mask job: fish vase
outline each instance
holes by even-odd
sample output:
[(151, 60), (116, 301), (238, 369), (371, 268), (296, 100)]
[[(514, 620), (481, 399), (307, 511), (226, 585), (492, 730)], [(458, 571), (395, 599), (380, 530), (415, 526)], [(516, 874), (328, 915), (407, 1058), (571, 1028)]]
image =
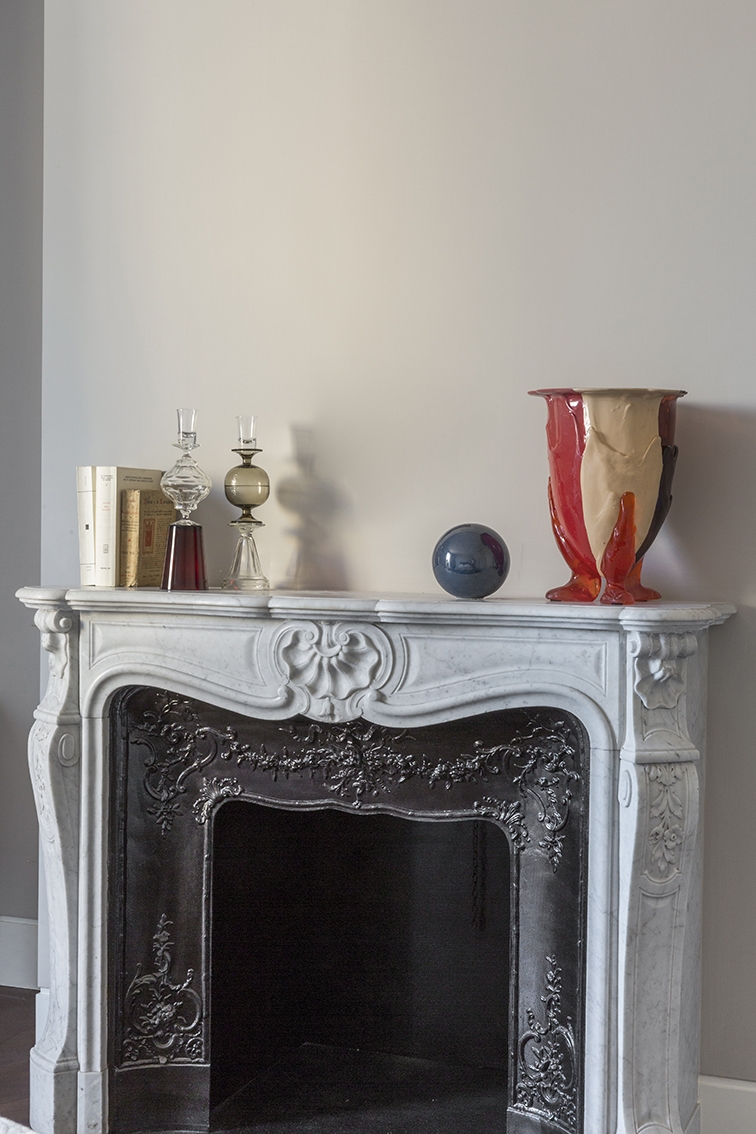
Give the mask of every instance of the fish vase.
[(671, 488), (678, 451), (674, 443), (676, 402), (687, 391), (634, 388), (561, 389), (529, 391), (546, 400), (548, 413), (546, 428), (549, 458), (549, 502), (553, 530), (559, 549), (571, 571), (570, 581), (547, 592), (548, 600), (566, 602), (591, 602), (600, 597), (601, 603), (626, 605), (661, 598), (658, 592), (641, 584), (642, 560), (661, 528), (671, 505)]

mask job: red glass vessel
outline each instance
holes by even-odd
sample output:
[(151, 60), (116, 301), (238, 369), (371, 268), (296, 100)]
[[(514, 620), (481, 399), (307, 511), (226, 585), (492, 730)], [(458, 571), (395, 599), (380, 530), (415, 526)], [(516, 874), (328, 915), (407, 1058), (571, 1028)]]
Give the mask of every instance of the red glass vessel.
[(161, 588), (167, 590), (195, 591), (208, 589), (205, 562), (202, 526), (192, 523), (183, 523), (179, 521), (170, 525), (166, 550)]
[(553, 531), (560, 550), (572, 573), (569, 582), (546, 593), (551, 601), (592, 602), (601, 594), (601, 603), (626, 604), (660, 598), (659, 593), (641, 584), (641, 561), (662, 526), (671, 505), (671, 485), (678, 451), (674, 443), (676, 400), (685, 394), (683, 390), (558, 388), (529, 391), (546, 399), (548, 412), (546, 428), (549, 454), (549, 501)]

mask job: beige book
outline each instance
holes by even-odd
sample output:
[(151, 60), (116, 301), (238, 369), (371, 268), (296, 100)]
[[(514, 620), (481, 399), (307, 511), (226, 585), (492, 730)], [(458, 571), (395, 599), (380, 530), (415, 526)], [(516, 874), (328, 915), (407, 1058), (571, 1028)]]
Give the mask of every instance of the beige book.
[(121, 507), (120, 561), (119, 585), (129, 587), (160, 586), (169, 526), (176, 518), (176, 512), (173, 505), (160, 490), (127, 489), (122, 491)]
[(162, 473), (158, 470), (111, 466), (97, 466), (95, 472), (95, 576), (97, 585), (113, 587), (119, 585), (120, 563), (121, 502), (123, 489), (135, 488), (159, 490)]

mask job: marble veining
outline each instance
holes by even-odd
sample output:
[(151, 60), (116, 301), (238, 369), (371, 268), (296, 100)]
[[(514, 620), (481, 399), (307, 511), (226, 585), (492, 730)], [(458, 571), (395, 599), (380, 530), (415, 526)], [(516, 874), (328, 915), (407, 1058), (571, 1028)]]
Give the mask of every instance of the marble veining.
[[(233, 711), (278, 721), (302, 713), (316, 721), (412, 727), (492, 710), (536, 706), (565, 709), (582, 721), (590, 742), (590, 778), (584, 1134), (693, 1133), (697, 1128), (697, 1047), (686, 1039), (698, 1028), (697, 969), (700, 906), (693, 891), (701, 872), (699, 817), (708, 629), (734, 612), (726, 603), (656, 603), (625, 607), (492, 599), (475, 602), (420, 596), (209, 592), (194, 594), (148, 590), (24, 588), (18, 596), (34, 613), (50, 663), (49, 683), (29, 739), (30, 772), (41, 826), (51, 923), (51, 1007), (47, 1027), (31, 1054), (31, 1123), (38, 1134), (104, 1134), (108, 1130), (105, 941), (107, 879), (106, 824), (109, 804), (106, 759), (108, 709), (115, 691), (129, 684), (152, 685)], [(541, 1105), (544, 1119), (559, 1121), (560, 1093), (569, 1077), (570, 1022), (560, 1016), (558, 967), (555, 963), (519, 1056), (532, 1079), (529, 1106)], [(169, 1042), (139, 1003), (145, 988), (183, 1013), (188, 1058), (193, 1058), (192, 977), (172, 965), (169, 923), (156, 927), (154, 965), (134, 975), (134, 1053)], [(547, 840), (557, 869), (560, 812), (546, 803), (540, 830), (524, 828), (521, 814), (499, 815), (515, 840)], [(217, 776), (198, 768), (196, 821), (201, 824), (219, 801), (235, 793), (234, 775)], [(537, 1067), (545, 1060), (555, 1067), (548, 1093), (540, 1092)]]

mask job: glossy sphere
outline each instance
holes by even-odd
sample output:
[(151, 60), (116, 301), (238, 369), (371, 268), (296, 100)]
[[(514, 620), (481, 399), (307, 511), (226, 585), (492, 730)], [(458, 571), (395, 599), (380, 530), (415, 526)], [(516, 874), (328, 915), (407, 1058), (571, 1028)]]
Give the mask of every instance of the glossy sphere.
[(505, 582), (510, 566), (510, 557), (506, 544), (494, 530), (479, 524), (463, 524), (452, 528), (443, 535), (434, 549), (432, 561), (434, 575), (440, 586), (455, 597), (469, 599), (483, 598), (495, 592)]

